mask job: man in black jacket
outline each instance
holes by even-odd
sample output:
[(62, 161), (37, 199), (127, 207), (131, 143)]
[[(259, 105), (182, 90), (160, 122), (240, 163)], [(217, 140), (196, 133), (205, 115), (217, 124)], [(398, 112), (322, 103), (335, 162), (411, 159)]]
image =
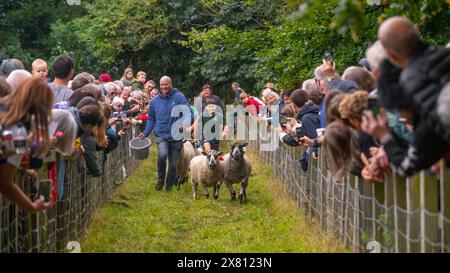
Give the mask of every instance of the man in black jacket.
[(408, 176), (431, 166), (444, 156), (446, 151), (450, 150), (450, 129), (438, 119), (436, 101), (441, 89), (450, 78), (450, 50), (427, 45), (422, 42), (416, 29), (410, 21), (402, 17), (394, 17), (385, 21), (379, 28), (378, 36), (386, 51), (389, 61), (398, 68), (402, 70), (398, 82), (401, 88), (393, 89), (387, 92), (404, 92), (404, 98), (408, 100), (412, 116), (412, 124), (414, 128), (413, 140), (410, 144), (402, 138), (392, 134), (385, 124), (386, 122), (383, 113), (376, 119), (369, 113), (365, 113), (366, 117), (363, 122), (363, 129), (370, 134), (375, 136), (382, 142), (392, 167), (402, 176)]
[(436, 105), (437, 99), (444, 85), (450, 81), (450, 48), (447, 48), (428, 45), (421, 40), (417, 31), (411, 22), (405, 18), (401, 17), (394, 17), (385, 21), (380, 27), (378, 35), (380, 40), (385, 48), (390, 62), (399, 68), (403, 70), (400, 77), (400, 83), (411, 105), (420, 117), (426, 120), (436, 133), (442, 136), (446, 141), (450, 143), (450, 127), (442, 123), (439, 118)]

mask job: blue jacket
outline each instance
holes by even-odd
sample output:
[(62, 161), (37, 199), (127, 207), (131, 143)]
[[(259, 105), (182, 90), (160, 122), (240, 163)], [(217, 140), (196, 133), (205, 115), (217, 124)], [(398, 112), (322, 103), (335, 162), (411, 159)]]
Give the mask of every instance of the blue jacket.
[[(316, 105), (310, 102), (309, 102), (303, 106), (300, 111), (298, 115), (297, 120), (301, 122), (305, 132), (305, 134), (308, 138), (313, 139), (317, 138), (317, 134), (316, 129), (321, 128), (320, 108)], [(308, 148), (303, 154), (300, 160), (302, 170), (306, 172), (308, 169), (309, 155), (312, 150)], [(318, 152), (318, 148), (314, 148), (313, 150), (316, 154)]]
[(317, 138), (317, 134), (316, 129), (321, 128), (320, 119), (320, 109), (317, 105), (310, 103), (308, 103), (303, 106), (298, 115), (297, 120), (301, 122), (303, 127), (305, 131), (305, 135), (309, 138), (313, 139)]
[[(176, 139), (173, 138), (172, 126), (177, 122), (182, 122), (183, 125), (187, 127), (190, 126), (191, 119), (190, 114), (191, 111), (189, 103), (181, 91), (173, 87), (170, 91), (169, 96), (163, 96), (160, 92), (151, 102), (148, 113), (148, 119), (144, 133), (147, 138), (153, 131), (156, 137), (160, 137), (168, 141), (172, 141)], [(175, 117), (171, 117), (171, 113), (173, 108), (178, 105), (185, 105), (189, 113), (189, 116), (183, 117), (179, 116)]]

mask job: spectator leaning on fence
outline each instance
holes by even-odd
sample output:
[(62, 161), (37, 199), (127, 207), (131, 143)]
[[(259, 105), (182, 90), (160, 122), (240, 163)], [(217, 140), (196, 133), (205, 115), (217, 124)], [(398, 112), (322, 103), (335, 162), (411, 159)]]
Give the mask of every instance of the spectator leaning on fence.
[[(14, 93), (9, 96), (0, 99), (0, 123), (3, 128), (10, 128), (21, 125), (25, 127), (33, 147), (30, 153), (30, 156), (42, 158), (46, 155), (50, 148), (51, 144), (49, 134), (49, 121), (51, 117), (51, 107), (53, 103), (54, 96), (52, 91), (42, 79), (37, 77), (33, 77), (24, 81)], [(34, 202), (27, 197), (13, 181), (14, 176), (21, 163), (25, 150), (17, 151), (0, 159), (0, 192), (9, 199), (15, 202), (21, 207), (27, 211), (32, 212), (37, 212), (49, 207), (51, 203), (46, 203), (42, 196), (38, 197)]]
[(412, 142), (410, 143), (389, 130), (384, 112), (376, 118), (370, 113), (366, 112), (363, 127), (368, 133), (377, 137), (384, 145), (389, 161), (398, 174), (405, 176), (411, 175), (419, 171), (430, 167), (445, 155), (450, 148), (447, 128), (439, 119), (437, 112), (436, 102), (443, 85), (449, 81), (450, 61), (450, 50), (427, 45), (421, 41), (417, 31), (410, 21), (402, 17), (394, 17), (383, 22), (379, 29), (378, 36), (386, 51), (389, 61), (397, 67), (402, 70), (399, 83), (410, 108), (414, 127)]

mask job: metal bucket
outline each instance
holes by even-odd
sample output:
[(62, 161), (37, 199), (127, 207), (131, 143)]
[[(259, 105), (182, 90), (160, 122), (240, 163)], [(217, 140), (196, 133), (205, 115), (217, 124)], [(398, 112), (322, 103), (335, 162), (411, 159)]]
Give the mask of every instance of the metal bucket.
[(152, 144), (150, 139), (148, 138), (142, 138), (144, 139), (138, 138), (133, 138), (129, 143), (129, 145), (132, 151), (132, 153), (137, 160), (144, 160), (148, 158), (151, 144)]

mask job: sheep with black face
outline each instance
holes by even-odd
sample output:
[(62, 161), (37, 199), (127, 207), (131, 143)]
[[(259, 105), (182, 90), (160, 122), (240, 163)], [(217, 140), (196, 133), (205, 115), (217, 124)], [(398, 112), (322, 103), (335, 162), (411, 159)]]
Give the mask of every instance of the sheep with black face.
[(252, 169), (251, 162), (245, 154), (247, 147), (248, 143), (241, 144), (237, 142), (231, 144), (231, 152), (225, 155), (223, 163), (224, 181), (226, 185), (230, 192), (232, 201), (236, 200), (236, 193), (232, 185), (236, 183), (241, 183), (239, 198), (241, 203), (245, 202), (247, 198), (246, 193), (246, 189), (248, 185), (248, 181), (251, 174)]
[(190, 163), (191, 179), (192, 188), (193, 192), (193, 198), (197, 200), (197, 189), (199, 185), (203, 188), (205, 197), (209, 199), (208, 187), (214, 187), (214, 198), (217, 199), (219, 194), (219, 190), (223, 179), (223, 167), (220, 158), (222, 154), (212, 150), (208, 155), (204, 152), (200, 155), (193, 158)]

